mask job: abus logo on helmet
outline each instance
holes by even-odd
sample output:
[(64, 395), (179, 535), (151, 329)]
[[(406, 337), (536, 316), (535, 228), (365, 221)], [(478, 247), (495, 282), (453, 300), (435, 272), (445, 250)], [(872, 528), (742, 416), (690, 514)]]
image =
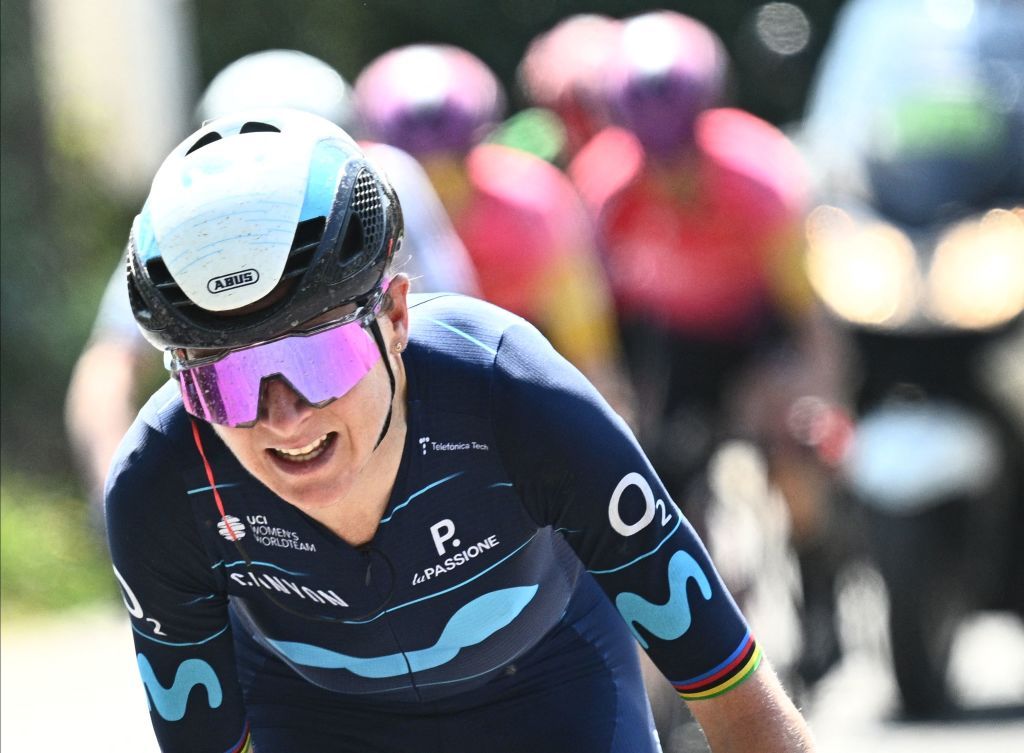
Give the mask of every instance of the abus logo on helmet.
[(245, 527), (238, 517), (227, 515), (218, 522), (217, 527), (219, 534), (226, 539), (231, 540), (240, 539), (245, 536)]
[(214, 294), (256, 283), (259, 279), (259, 274), (257, 270), (253, 269), (247, 269), (216, 277), (209, 280), (207, 286), (209, 292)]

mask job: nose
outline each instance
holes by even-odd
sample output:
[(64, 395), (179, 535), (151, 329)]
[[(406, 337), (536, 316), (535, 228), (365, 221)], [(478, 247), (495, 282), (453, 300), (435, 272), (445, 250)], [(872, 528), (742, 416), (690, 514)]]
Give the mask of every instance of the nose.
[(296, 391), (284, 380), (278, 377), (272, 377), (265, 380), (262, 386), (259, 413), (259, 419), (262, 424), (280, 435), (286, 436), (295, 433), (305, 420), (311, 416), (315, 409)]

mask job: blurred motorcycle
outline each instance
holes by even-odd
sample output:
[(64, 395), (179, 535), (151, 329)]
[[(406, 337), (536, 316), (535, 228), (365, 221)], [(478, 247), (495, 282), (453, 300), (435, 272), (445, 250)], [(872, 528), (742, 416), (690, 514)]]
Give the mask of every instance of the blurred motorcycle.
[(951, 709), (954, 700), (946, 676), (956, 630), (966, 616), (979, 609), (1012, 609), (1024, 616), (1024, 515), (1023, 362), (995, 367), (993, 357), (1024, 337), (1024, 50), (1024, 4), (1008, 1), (852, 0), (843, 9), (822, 62), (803, 129), (805, 146), (816, 172), (820, 206), (809, 217), (807, 271), (813, 290), (848, 337), (860, 373), (849, 397), (855, 412), (855, 434), (841, 462), (843, 486), (863, 514), (865, 543), (889, 591), (892, 662), (905, 713), (911, 716), (938, 716)]
[[(815, 292), (850, 338), (862, 378), (854, 393), (855, 430), (841, 467), (848, 494), (863, 507), (869, 551), (884, 580), (890, 599), (889, 633), (894, 673), (906, 714), (915, 717), (936, 717), (949, 711), (954, 704), (946, 676), (956, 629), (971, 612), (984, 609), (1012, 609), (1024, 618), (1024, 548), (1019, 544), (1024, 522), (1024, 441), (1007, 408), (995, 398), (980, 367), (987, 352), (1012, 338), (1024, 335), (1024, 208), (1017, 203), (972, 214), (948, 213), (931, 222), (908, 222), (910, 194), (878, 197), (872, 206), (820, 206), (809, 216), (807, 272)], [(891, 191), (900, 181), (889, 179), (878, 183)]]

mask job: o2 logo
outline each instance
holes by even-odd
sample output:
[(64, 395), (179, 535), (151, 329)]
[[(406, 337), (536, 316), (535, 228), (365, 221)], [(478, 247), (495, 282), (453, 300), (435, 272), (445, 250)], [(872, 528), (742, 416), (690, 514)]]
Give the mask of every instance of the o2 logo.
[(113, 571), (122, 589), (122, 599), (130, 615), (138, 619), (142, 619), (153, 624), (153, 632), (157, 635), (166, 636), (166, 634), (162, 629), (160, 622), (153, 618), (146, 617), (142, 607), (139, 601), (119, 571), (114, 566)]
[[(672, 505), (672, 511), (664, 500), (655, 498), (653, 490), (645, 477), (638, 472), (631, 472), (622, 478), (614, 489), (609, 503), (608, 514), (610, 524), (615, 531), (625, 537), (632, 536), (645, 528), (655, 520), (656, 514), (660, 513), (660, 525), (664, 527), (673, 521), (673, 510), (681, 518), (681, 513)], [(636, 487), (642, 495), (645, 505), (643, 513), (638, 520), (632, 523), (625, 522), (621, 516), (620, 505), (621, 499), (626, 490), (631, 487)]]

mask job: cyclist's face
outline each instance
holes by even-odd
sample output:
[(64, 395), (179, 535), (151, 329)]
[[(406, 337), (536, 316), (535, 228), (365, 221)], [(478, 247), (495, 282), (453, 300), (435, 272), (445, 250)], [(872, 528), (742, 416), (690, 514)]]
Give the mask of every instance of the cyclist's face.
[(356, 485), (365, 488), (367, 477), (394, 479), (389, 467), (400, 459), (404, 425), (404, 370), (393, 345), (407, 342), (407, 312), (405, 298), (408, 288), (408, 279), (392, 282), (393, 309), (378, 318), (397, 383), (391, 426), (379, 448), (375, 448), (387, 416), (392, 397), (391, 388), (384, 362), (380, 361), (346, 394), (320, 408), (314, 408), (284, 381), (275, 378), (266, 382), (260, 404), (260, 415), (254, 426), (245, 428), (214, 425), (216, 432), (249, 473), (284, 500), (305, 510), (314, 511), (343, 502)]

